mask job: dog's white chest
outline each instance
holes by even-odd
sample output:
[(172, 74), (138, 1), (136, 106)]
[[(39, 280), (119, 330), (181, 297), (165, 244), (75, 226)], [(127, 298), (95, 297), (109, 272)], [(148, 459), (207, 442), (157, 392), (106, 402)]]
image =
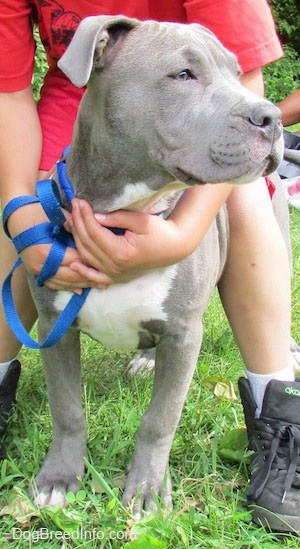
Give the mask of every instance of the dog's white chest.
[[(139, 334), (143, 329), (141, 323), (153, 320), (168, 320), (167, 312), (163, 309), (163, 304), (168, 295), (178, 267), (174, 265), (164, 269), (152, 271), (141, 277), (125, 284), (114, 284), (106, 290), (91, 289), (86, 301), (77, 318), (78, 327), (93, 338), (111, 347), (128, 349), (137, 348), (139, 341)], [(59, 292), (55, 299), (55, 308), (59, 311), (63, 310), (70, 297), (70, 292)]]

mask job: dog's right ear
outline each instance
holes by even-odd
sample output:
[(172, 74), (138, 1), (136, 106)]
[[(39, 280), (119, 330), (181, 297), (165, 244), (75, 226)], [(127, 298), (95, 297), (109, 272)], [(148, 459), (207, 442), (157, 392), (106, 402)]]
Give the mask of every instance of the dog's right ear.
[(58, 66), (72, 82), (75, 86), (82, 87), (86, 85), (90, 77), (94, 65), (101, 66), (101, 59), (104, 51), (118, 39), (120, 35), (131, 30), (138, 25), (139, 21), (135, 19), (128, 18), (124, 16), (93, 16), (85, 18), (81, 21), (66, 51), (58, 62)]

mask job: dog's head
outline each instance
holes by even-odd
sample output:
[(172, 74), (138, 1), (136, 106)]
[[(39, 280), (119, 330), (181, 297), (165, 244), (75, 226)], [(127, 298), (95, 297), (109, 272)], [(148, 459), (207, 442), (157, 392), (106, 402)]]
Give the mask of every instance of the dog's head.
[(240, 70), (235, 56), (225, 49), (212, 33), (198, 24), (187, 25), (149, 21), (142, 22), (122, 16), (110, 17), (101, 16), (87, 18), (81, 22), (69, 47), (59, 62), (59, 66), (76, 86), (89, 86), (80, 125), (88, 126), (85, 137), (89, 134), (93, 148), (110, 150), (110, 162), (120, 163), (119, 176), (138, 181), (152, 180), (156, 186), (155, 169), (165, 181), (175, 179), (189, 184), (226, 181), (247, 182), (275, 170), (282, 156), (280, 111), (271, 103), (246, 90), (239, 82)]

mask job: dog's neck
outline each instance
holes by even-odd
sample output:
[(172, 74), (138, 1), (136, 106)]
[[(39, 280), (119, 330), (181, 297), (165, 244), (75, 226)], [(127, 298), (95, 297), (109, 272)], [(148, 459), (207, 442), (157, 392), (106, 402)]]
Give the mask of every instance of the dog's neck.
[(97, 118), (95, 118), (95, 107), (87, 90), (82, 101), (84, 105), (80, 107), (75, 127), (71, 148), (67, 160), (67, 174), (74, 188), (75, 195), (89, 201), (97, 211), (109, 212), (119, 209), (141, 210), (153, 213), (169, 207), (174, 200), (174, 194), (186, 187), (184, 183), (178, 181), (159, 166), (151, 159), (151, 155), (131, 136), (120, 135), (115, 127), (106, 125), (104, 116), (101, 116), (102, 105), (97, 105)]

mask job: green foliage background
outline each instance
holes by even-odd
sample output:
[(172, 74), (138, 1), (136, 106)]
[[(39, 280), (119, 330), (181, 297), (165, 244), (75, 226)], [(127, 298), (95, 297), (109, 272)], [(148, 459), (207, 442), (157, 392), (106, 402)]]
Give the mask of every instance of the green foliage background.
[(265, 88), (266, 96), (274, 102), (278, 102), (295, 90), (300, 87), (300, 8), (298, 9), (296, 0), (269, 0), (276, 23), (278, 33), (281, 39), (285, 54), (283, 58), (264, 69), (265, 81)]

